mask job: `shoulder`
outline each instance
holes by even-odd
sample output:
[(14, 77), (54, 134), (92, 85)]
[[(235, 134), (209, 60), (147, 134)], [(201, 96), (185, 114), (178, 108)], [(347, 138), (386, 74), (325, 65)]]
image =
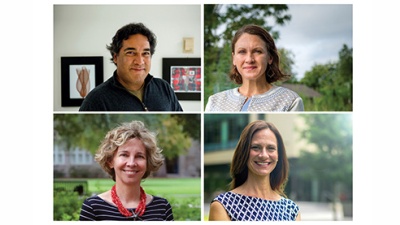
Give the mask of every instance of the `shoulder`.
[(94, 205), (95, 204), (101, 204), (105, 203), (104, 200), (97, 195), (92, 195), (94, 196), (91, 196), (85, 199), (83, 203), (83, 205), (90, 206)]
[(146, 81), (144, 81), (152, 85), (159, 85), (166, 86), (170, 86), (170, 84), (165, 80), (161, 78), (155, 77), (149, 74), (147, 78), (146, 76)]
[(165, 198), (157, 196), (151, 196), (152, 198), (151, 202), (148, 204), (151, 205), (156, 206), (154, 205), (162, 206), (166, 206), (170, 207), (170, 205), (169, 201)]
[(106, 95), (111, 92), (109, 91), (114, 91), (118, 89), (114, 87), (113, 82), (114, 77), (110, 77), (109, 79), (97, 86), (92, 89), (85, 98), (85, 100), (90, 99), (96, 99), (100, 98), (105, 95)]
[(208, 98), (208, 101), (206, 107), (206, 111), (236, 111), (240, 110), (241, 104), (241, 102), (245, 99), (241, 99), (240, 95), (236, 88), (232, 89), (231, 89), (216, 93), (212, 95)]
[(226, 98), (228, 96), (234, 95), (237, 90), (237, 88), (232, 88), (234, 89), (230, 89), (216, 93), (210, 96), (209, 98), (212, 99), (216, 100), (217, 99)]
[[(224, 204), (219, 200), (218, 199), (220, 198), (217, 197), (212, 201), (210, 205), (209, 216), (209, 220), (212, 221), (230, 221), (231, 219), (226, 209)], [(225, 193), (223, 193), (217, 196), (221, 196), (220, 197), (225, 195)]]
[(295, 98), (299, 97), (299, 95), (295, 92), (285, 87), (279, 86), (274, 86), (274, 88), (272, 92), (270, 93), (282, 95), (286, 95), (290, 97)]
[(283, 196), (281, 200), (282, 204), (283, 204), (288, 208), (293, 210), (297, 212), (298, 210), (299, 212), (299, 206), (292, 200), (284, 197)]
[(236, 193), (229, 191), (228, 192), (224, 192), (217, 195), (212, 201), (212, 202), (217, 201), (221, 203), (221, 204), (225, 204), (223, 203), (227, 202), (231, 201), (229, 200), (238, 196)]

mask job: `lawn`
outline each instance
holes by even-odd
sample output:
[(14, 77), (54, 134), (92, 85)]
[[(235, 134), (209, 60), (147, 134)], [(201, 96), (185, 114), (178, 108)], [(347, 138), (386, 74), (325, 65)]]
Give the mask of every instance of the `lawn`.
[[(196, 196), (200, 197), (201, 189), (201, 185), (200, 178), (149, 178), (141, 182), (142, 186), (145, 191), (150, 194), (157, 195), (162, 197), (171, 196), (177, 196), (175, 197), (184, 196)], [(94, 193), (98, 194), (108, 190), (114, 185), (114, 181), (110, 179), (88, 179), (88, 189), (89, 193)]]
[[(166, 198), (170, 203), (173, 209), (174, 219), (177, 221), (199, 221), (201, 216), (201, 178), (148, 178), (142, 182), (142, 186), (146, 193)], [(57, 180), (54, 185), (55, 190), (54, 205), (54, 220), (77, 220), (79, 213), (82, 199), (77, 202), (74, 201), (75, 197), (61, 195), (61, 192), (57, 192), (57, 187), (60, 191), (60, 180)], [(87, 182), (87, 188), (86, 195), (89, 196), (93, 194), (98, 194), (110, 190), (114, 183), (111, 179), (85, 179)], [(67, 201), (71, 206), (68, 212), (64, 209)], [(65, 181), (76, 182), (76, 180), (63, 180)], [(68, 186), (65, 190), (72, 190)]]

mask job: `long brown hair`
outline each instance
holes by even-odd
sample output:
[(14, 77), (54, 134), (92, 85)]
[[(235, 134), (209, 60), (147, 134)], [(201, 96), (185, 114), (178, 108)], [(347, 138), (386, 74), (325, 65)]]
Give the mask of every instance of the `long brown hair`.
[(249, 157), (251, 141), (255, 133), (261, 130), (269, 129), (275, 134), (278, 144), (278, 161), (275, 169), (271, 172), (270, 177), (270, 183), (272, 190), (276, 191), (281, 195), (285, 196), (284, 191), (285, 185), (287, 181), (289, 172), (289, 163), (287, 157), (285, 148), (282, 137), (278, 130), (272, 123), (261, 120), (257, 120), (248, 124), (242, 132), (234, 153), (230, 169), (230, 173), (232, 180), (230, 184), (230, 188), (231, 190), (243, 184), (247, 180), (248, 176), (248, 168), (247, 164)]

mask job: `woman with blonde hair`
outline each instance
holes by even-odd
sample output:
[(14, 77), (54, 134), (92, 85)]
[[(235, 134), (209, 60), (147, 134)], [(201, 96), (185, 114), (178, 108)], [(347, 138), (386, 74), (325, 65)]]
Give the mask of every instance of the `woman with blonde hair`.
[(83, 202), (79, 220), (114, 220), (127, 221), (132, 220), (155, 221), (164, 221), (173, 220), (173, 215), (171, 205), (166, 199), (145, 193), (141, 185), (141, 181), (146, 178), (153, 172), (157, 171), (163, 163), (164, 159), (160, 149), (157, 145), (156, 135), (147, 129), (141, 121), (133, 121), (121, 125), (108, 132), (101, 144), (94, 158), (100, 165), (111, 177), (116, 182), (111, 189), (98, 195), (90, 197)]

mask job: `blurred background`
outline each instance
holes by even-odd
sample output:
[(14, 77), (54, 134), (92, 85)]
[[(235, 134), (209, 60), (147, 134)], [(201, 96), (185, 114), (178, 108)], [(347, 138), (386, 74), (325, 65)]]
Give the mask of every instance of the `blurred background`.
[(204, 4), (204, 107), (210, 95), (225, 90), (238, 86), (230, 81), (227, 75), (232, 64), (231, 55), (231, 40), (237, 30), (245, 24), (254, 24), (262, 26), (273, 36), (280, 55), (280, 66), (284, 73), (292, 75), (291, 80), (276, 83), (277, 85), (286, 87), (296, 92), (303, 98), (305, 111), (353, 111), (353, 6), (349, 4), (276, 4), (272, 5), (264, 4), (260, 5), (254, 4)]
[(142, 121), (148, 129), (157, 132), (158, 146), (162, 149), (165, 161), (162, 167), (152, 176), (145, 179), (142, 183), (142, 187), (147, 193), (165, 198), (171, 203), (175, 220), (182, 221), (201, 220), (201, 151), (200, 144), (201, 118), (200, 114), (139, 114), (54, 114), (54, 122), (53, 177), (53, 197), (54, 202), (53, 217), (55, 221), (64, 220), (78, 220), (81, 206), (84, 198), (110, 190), (114, 182), (101, 168), (94, 160), (94, 155), (100, 143), (108, 131), (122, 123), (134, 120)]
[(302, 220), (309, 221), (315, 220), (324, 221), (352, 220), (353, 190), (353, 138), (352, 113), (330, 113), (318, 114), (204, 114), (204, 219), (208, 220), (209, 205), (212, 199), (222, 192), (227, 191), (231, 180), (229, 172), (233, 153), (240, 135), (245, 126), (250, 122), (256, 120), (265, 120), (274, 124), (280, 132), (283, 138), (290, 166), (289, 178), (285, 190), (286, 195), (300, 206)]

